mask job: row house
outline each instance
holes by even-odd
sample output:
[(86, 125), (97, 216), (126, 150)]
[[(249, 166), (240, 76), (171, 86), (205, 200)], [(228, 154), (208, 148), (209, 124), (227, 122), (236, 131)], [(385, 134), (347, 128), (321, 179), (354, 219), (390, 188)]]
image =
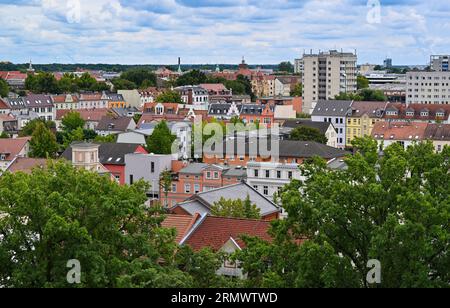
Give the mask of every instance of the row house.
[(445, 105), (414, 104), (406, 105), (398, 103), (389, 103), (386, 107), (383, 119), (389, 122), (414, 122), (435, 123), (439, 123), (450, 124), (450, 105)]
[(84, 93), (80, 94), (79, 99), (78, 109), (102, 109), (109, 108), (110, 99), (109, 99), (108, 95), (104, 92), (102, 93)]
[(272, 96), (270, 97), (262, 97), (257, 99), (257, 103), (263, 105), (267, 105), (267, 104), (272, 105), (279, 106), (277, 105), (286, 106), (293, 106), (293, 108), (296, 112), (297, 113), (301, 113), (302, 111), (302, 97), (280, 96)]
[(5, 99), (4, 101), (11, 112), (12, 113), (16, 112), (25, 115), (32, 113), (36, 114), (37, 117), (43, 120), (54, 121), (56, 116), (56, 110), (54, 107), (51, 96), (45, 95), (33, 95), (35, 94), (13, 99)]
[(336, 130), (337, 136), (337, 148), (345, 148), (347, 139), (347, 129), (346, 131), (347, 120), (353, 101), (347, 100), (321, 100), (317, 102), (317, 103), (311, 115), (312, 122), (325, 122), (332, 123)]
[(274, 123), (275, 107), (271, 105), (266, 105), (266, 106), (255, 104), (246, 104), (241, 106), (240, 111), (240, 118), (244, 124), (249, 124), (258, 123), (270, 129)]
[(192, 106), (196, 109), (203, 110), (207, 110), (209, 105), (209, 94), (207, 90), (199, 86), (183, 86), (173, 89), (180, 94), (182, 100), (185, 105)]
[(221, 165), (198, 163), (190, 163), (173, 175), (174, 180), (173, 180), (170, 191), (166, 192), (161, 189), (160, 196), (165, 196), (163, 202), (168, 208), (172, 207), (181, 202), (182, 202), (196, 194), (213, 190), (224, 186), (236, 184), (242, 182), (246, 177), (246, 170), (242, 167), (233, 167)]
[(382, 121), (383, 116), (388, 103), (386, 102), (373, 102), (355, 101), (352, 105), (348, 112), (347, 120), (346, 147), (352, 147), (352, 142), (356, 137), (360, 138), (366, 136), (371, 136), (372, 130), (374, 126), (377, 122)]
[(73, 94), (63, 94), (61, 95), (56, 95), (52, 96), (53, 103), (57, 111), (58, 110), (75, 110), (79, 109), (79, 99), (77, 95)]
[(372, 137), (377, 141), (379, 145), (382, 150), (391, 145), (397, 143), (403, 146), (405, 149), (417, 142), (421, 142), (425, 140), (425, 132), (429, 123), (419, 122), (412, 123), (410, 122), (377, 122), (372, 131)]
[(273, 150), (270, 140), (267, 144), (260, 142), (257, 138), (248, 139), (239, 137), (234, 139), (234, 149), (226, 142), (222, 143), (222, 148), (215, 149), (211, 152), (205, 151), (203, 154), (203, 162), (210, 164), (220, 164), (234, 166), (247, 166), (248, 163), (259, 162), (271, 162), (286, 163), (301, 164), (306, 160), (316, 157), (320, 157), (328, 161), (333, 159), (344, 158), (350, 153), (346, 151), (315, 142), (305, 141), (279, 140), (273, 144), (277, 148)]
[(199, 86), (204, 89), (208, 91), (209, 99), (209, 103), (215, 103), (227, 101), (226, 102), (232, 101), (233, 96), (232, 89), (227, 89), (223, 84), (219, 83), (215, 84), (200, 84)]

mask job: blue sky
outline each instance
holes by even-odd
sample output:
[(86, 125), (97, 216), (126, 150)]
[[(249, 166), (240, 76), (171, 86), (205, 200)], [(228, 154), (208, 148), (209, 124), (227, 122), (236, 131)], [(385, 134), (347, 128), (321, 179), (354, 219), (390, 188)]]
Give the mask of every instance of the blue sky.
[[(359, 63), (381, 63), (385, 57), (392, 57), (395, 64), (426, 64), (430, 54), (450, 53), (450, 1), (434, 0), (251, 0), (22, 0), (18, 1), (0, 0), (0, 61), (27, 62), (32, 59), (34, 63), (87, 63), (166, 64), (175, 63), (180, 55), (184, 63), (238, 63), (244, 55), (249, 64), (276, 63), (297, 58), (305, 51), (333, 49), (358, 50)], [(381, 5), (378, 11), (378, 1)]]

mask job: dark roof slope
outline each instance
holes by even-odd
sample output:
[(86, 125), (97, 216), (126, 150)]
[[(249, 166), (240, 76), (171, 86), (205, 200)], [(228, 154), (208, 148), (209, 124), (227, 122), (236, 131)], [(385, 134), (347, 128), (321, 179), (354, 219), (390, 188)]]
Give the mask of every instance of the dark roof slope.
[[(101, 164), (108, 165), (125, 165), (125, 155), (135, 153), (139, 145), (135, 144), (121, 143), (104, 143), (100, 144), (99, 151), (99, 159)], [(72, 147), (68, 147), (62, 155), (62, 157), (72, 162)]]
[(332, 124), (328, 122), (312, 122), (311, 120), (299, 119), (291, 119), (285, 121), (283, 127), (293, 128), (302, 127), (314, 128), (319, 130), (322, 134), (325, 134), (328, 130), (331, 125), (332, 127)]

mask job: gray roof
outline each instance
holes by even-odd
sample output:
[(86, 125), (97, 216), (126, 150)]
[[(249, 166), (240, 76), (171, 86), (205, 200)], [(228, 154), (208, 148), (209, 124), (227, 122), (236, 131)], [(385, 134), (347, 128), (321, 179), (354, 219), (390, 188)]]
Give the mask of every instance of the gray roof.
[[(135, 144), (123, 143), (103, 143), (99, 145), (99, 159), (101, 164), (114, 165), (125, 165), (125, 154), (134, 154), (139, 145)], [(64, 152), (61, 157), (67, 159), (68, 161), (72, 161), (72, 147), (70, 146)], [(83, 143), (87, 146), (92, 146), (92, 144), (88, 143)]]
[(246, 178), (247, 176), (247, 170), (243, 168), (231, 167), (231, 168), (227, 170), (222, 174), (226, 177), (233, 177)]
[(331, 125), (332, 127), (332, 124), (328, 122), (314, 122), (310, 120), (300, 119), (294, 119), (290, 120), (286, 120), (284, 123), (283, 127), (293, 128), (302, 127), (306, 127), (318, 129), (322, 134), (325, 134), (328, 130)]
[(96, 130), (99, 131), (119, 131), (123, 132), (127, 131), (131, 121), (133, 121), (133, 119), (128, 117), (122, 117), (112, 118), (109, 116), (104, 116), (98, 124)]
[(348, 165), (347, 164), (344, 160), (340, 159), (335, 159), (329, 163), (327, 165), (329, 169), (334, 170), (346, 170), (348, 169)]
[(210, 210), (211, 206), (222, 198), (235, 200), (239, 199), (244, 200), (249, 196), (252, 203), (257, 205), (261, 212), (261, 216), (266, 216), (280, 211), (279, 207), (269, 200), (246, 183), (240, 183), (234, 185), (228, 186), (197, 194), (188, 199), (186, 202), (180, 203), (175, 207), (181, 206), (186, 211), (191, 214), (199, 213), (200, 214), (210, 214)]
[(344, 117), (346, 116), (348, 111), (352, 104), (352, 101), (334, 100), (322, 100), (318, 101), (314, 110), (312, 113), (312, 116), (335, 116)]
[(290, 157), (307, 158), (311, 158), (316, 156), (321, 157), (325, 159), (329, 159), (343, 157), (351, 153), (340, 149), (339, 149), (328, 146), (320, 143), (314, 142), (305, 141), (285, 140), (280, 140), (279, 144), (280, 146), (280, 157)]
[(186, 166), (186, 167), (179, 171), (179, 173), (184, 174), (201, 174), (206, 167), (208, 167), (208, 164), (200, 163), (193, 163)]
[(51, 96), (45, 95), (36, 95), (32, 94), (34, 95), (29, 95), (27, 96), (14, 99), (6, 99), (5, 101), (9, 106), (12, 109), (39, 108), (53, 107), (53, 102)]

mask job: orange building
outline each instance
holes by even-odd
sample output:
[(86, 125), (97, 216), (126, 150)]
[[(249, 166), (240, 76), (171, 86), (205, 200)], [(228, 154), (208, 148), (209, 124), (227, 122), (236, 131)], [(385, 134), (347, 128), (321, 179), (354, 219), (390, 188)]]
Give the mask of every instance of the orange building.
[(124, 98), (121, 94), (108, 94), (108, 108), (112, 109), (113, 108), (125, 108), (127, 107), (127, 103)]

